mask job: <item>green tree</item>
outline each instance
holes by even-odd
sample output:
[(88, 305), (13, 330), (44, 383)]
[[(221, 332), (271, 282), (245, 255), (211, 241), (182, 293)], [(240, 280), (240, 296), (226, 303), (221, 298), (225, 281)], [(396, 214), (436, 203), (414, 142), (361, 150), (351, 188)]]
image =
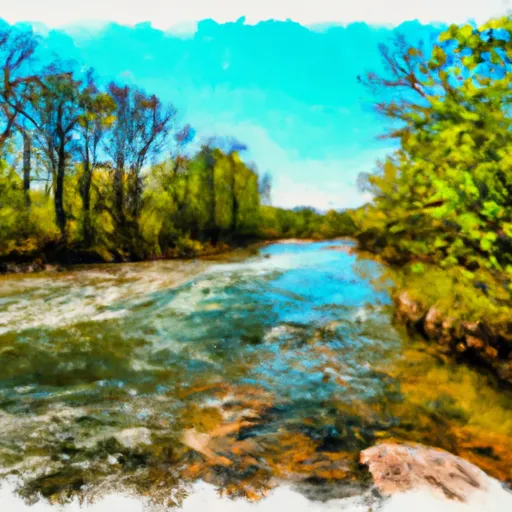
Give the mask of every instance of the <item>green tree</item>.
[(367, 176), (366, 187), (374, 196), (373, 206), (368, 208), (362, 221), (360, 238), (367, 247), (382, 251), (386, 258), (396, 261), (405, 261), (417, 258), (440, 263), (445, 266), (460, 264), (472, 269), (479, 268), (503, 270), (512, 264), (512, 188), (510, 151), (512, 139), (510, 107), (512, 76), (510, 67), (512, 52), (512, 23), (510, 18), (503, 18), (477, 28), (470, 25), (450, 27), (432, 48), (411, 47), (400, 36), (391, 47), (382, 47), (382, 54), (387, 73), (382, 77), (370, 72), (362, 81), (380, 96), (375, 109), (392, 121), (389, 136), (399, 141), (399, 149), (379, 165), (378, 171)]
[(114, 121), (115, 104), (110, 95), (99, 90), (94, 80), (92, 71), (88, 71), (86, 78), (85, 86), (79, 91), (78, 98), (79, 118), (78, 116), (77, 130), (79, 137), (78, 149), (82, 163), (79, 190), (82, 201), (83, 216), (82, 225), (83, 246), (88, 247), (93, 243), (94, 234), (91, 219), (91, 190), (94, 172), (98, 166), (102, 140), (104, 139), (105, 133)]
[(48, 68), (45, 74), (44, 79), (34, 86), (31, 92), (31, 103), (30, 120), (35, 126), (37, 142), (44, 155), (47, 166), (51, 174), (56, 219), (62, 238), (66, 239), (66, 229), (67, 217), (64, 204), (64, 181), (74, 148), (74, 131), (79, 120), (78, 93), (80, 81), (75, 78), (73, 72), (59, 69), (61, 64), (57, 63)]

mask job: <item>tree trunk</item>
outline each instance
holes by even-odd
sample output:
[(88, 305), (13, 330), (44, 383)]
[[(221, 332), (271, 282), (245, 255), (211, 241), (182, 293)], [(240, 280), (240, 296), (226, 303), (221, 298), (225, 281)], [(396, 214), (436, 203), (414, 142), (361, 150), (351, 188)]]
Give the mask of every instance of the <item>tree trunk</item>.
[(232, 215), (231, 232), (232, 234), (236, 233), (238, 225), (239, 205), (236, 188), (236, 171), (233, 167), (232, 174), (231, 192), (232, 196)]
[(28, 208), (31, 204), (30, 194), (31, 176), (31, 164), (32, 142), (31, 135), (25, 130), (23, 130), (23, 187), (25, 199), (25, 203)]
[(83, 222), (83, 241), (85, 246), (88, 247), (92, 244), (92, 231), (90, 211), (90, 197), (92, 178), (92, 172), (90, 162), (88, 156), (86, 156), (84, 163), (81, 192), (83, 207), (83, 213), (84, 217)]
[(212, 241), (215, 245), (217, 243), (219, 236), (219, 232), (217, 224), (217, 203), (216, 190), (215, 169), (215, 165), (212, 165), (210, 172), (210, 179), (211, 201), (211, 209), (210, 213), (211, 233)]
[(66, 157), (64, 143), (61, 142), (58, 149), (57, 174), (54, 195), (55, 210), (57, 223), (59, 229), (63, 238), (65, 239), (66, 233), (66, 217), (64, 209), (63, 200), (64, 178), (65, 173)]
[(177, 209), (177, 219), (179, 226), (183, 229), (188, 229), (185, 221), (186, 215), (186, 208), (188, 204), (189, 192), (189, 176), (185, 174), (184, 179), (184, 191), (181, 200), (178, 196), (176, 180), (173, 187), (175, 199), (174, 199)]
[(140, 170), (134, 169), (130, 169), (130, 175), (132, 184), (131, 189), (131, 205), (130, 212), (134, 220), (138, 220), (139, 219), (142, 207), (142, 198), (143, 180), (140, 174)]
[(115, 203), (114, 205), (117, 218), (116, 221), (118, 225), (123, 226), (125, 221), (124, 214), (124, 158), (119, 157), (116, 163), (116, 167), (114, 175), (114, 199)]

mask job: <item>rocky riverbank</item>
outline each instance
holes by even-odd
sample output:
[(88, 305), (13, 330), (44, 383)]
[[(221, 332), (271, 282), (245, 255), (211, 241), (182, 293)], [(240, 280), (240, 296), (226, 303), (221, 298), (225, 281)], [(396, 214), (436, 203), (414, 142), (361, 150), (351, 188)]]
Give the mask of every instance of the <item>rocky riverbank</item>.
[(438, 343), (450, 352), (458, 356), (490, 368), (503, 381), (512, 384), (512, 332), (498, 332), (492, 326), (480, 321), (470, 321), (452, 318), (445, 315), (434, 305), (426, 305), (414, 299), (407, 290), (401, 290), (392, 295), (396, 306), (395, 316), (397, 320), (404, 324), (411, 330), (421, 335), (425, 338)]

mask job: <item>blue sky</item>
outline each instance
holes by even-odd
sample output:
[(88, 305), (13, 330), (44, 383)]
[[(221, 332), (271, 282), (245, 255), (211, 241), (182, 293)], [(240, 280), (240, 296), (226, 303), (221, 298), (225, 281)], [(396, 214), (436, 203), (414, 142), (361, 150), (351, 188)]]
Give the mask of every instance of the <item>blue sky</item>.
[(61, 0), (18, 0), (0, 8), (0, 16), (10, 22), (31, 21), (46, 38), (47, 45), (60, 53), (97, 68), (98, 74), (135, 83), (175, 104), (184, 120), (194, 124), (199, 136), (230, 135), (246, 143), (250, 149), (247, 158), (255, 162), (260, 171), (270, 171), (274, 178), (273, 204), (284, 206), (309, 205), (321, 208), (357, 206), (365, 201), (355, 187), (358, 172), (373, 170), (376, 161), (390, 150), (389, 143), (378, 142), (376, 138), (386, 127), (370, 110), (371, 99), (357, 81), (357, 76), (366, 70), (379, 68), (378, 44), (387, 40), (395, 30), (401, 31), (410, 39), (433, 37), (443, 24), (474, 19), (479, 22), (508, 10), (508, 5), (502, 0), (438, 0), (412, 2), (368, 0), (351, 1), (269, 2), (189, 0), (185, 2), (147, 0), (138, 3), (114, 0), (65, 1)]

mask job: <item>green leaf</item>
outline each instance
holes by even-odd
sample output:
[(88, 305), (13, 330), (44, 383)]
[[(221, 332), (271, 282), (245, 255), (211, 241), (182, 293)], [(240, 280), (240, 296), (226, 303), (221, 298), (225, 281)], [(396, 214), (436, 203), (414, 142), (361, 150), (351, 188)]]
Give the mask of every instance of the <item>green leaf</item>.
[(462, 38), (467, 39), (471, 37), (473, 33), (473, 28), (471, 25), (467, 24), (468, 25), (465, 25), (459, 29), (459, 34)]
[(410, 268), (413, 273), (418, 274), (423, 274), (425, 270), (425, 268), (423, 264), (419, 262), (416, 262), (412, 264)]

